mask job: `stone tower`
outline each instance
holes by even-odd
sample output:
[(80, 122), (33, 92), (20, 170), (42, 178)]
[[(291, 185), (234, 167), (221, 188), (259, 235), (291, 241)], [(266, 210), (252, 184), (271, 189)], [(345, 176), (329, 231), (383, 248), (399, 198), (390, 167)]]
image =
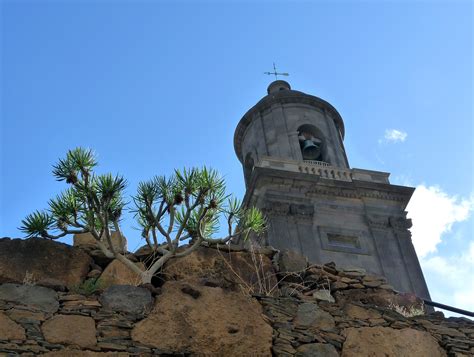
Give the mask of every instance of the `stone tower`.
[(340, 267), (361, 267), (372, 273), (385, 276), (397, 290), (414, 293), (421, 297), (429, 299), (429, 293), (411, 239), (410, 231), (411, 223), (406, 217), (406, 209), (414, 188), (389, 184), (389, 173), (354, 168), (350, 168), (343, 142), (345, 133), (343, 119), (332, 105), (317, 97), (293, 90), (287, 82), (278, 79), (270, 84), (266, 95), (243, 116), (236, 129), (234, 139), (235, 151), (243, 166), (246, 186), (245, 205), (260, 207), (268, 217), (269, 227), (264, 243), (279, 249), (290, 249), (305, 255), (312, 263), (325, 263), (333, 261)]

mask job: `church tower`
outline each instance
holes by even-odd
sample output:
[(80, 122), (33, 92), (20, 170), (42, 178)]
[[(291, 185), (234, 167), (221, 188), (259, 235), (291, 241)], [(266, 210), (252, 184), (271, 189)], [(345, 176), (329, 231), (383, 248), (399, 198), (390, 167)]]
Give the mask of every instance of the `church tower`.
[(350, 168), (343, 142), (345, 133), (343, 118), (332, 105), (317, 97), (293, 90), (286, 81), (276, 80), (269, 85), (266, 95), (243, 116), (236, 129), (234, 139), (235, 151), (243, 166), (246, 188), (244, 204), (262, 209), (268, 218), (269, 227), (264, 243), (279, 249), (289, 249), (304, 255), (313, 263), (326, 263), (332, 261), (342, 268), (361, 267), (373, 274), (384, 275), (397, 290), (414, 293), (420, 297), (429, 299), (429, 293), (411, 239), (411, 221), (407, 219), (405, 209), (415, 188), (392, 185), (389, 181), (389, 173), (354, 168)]

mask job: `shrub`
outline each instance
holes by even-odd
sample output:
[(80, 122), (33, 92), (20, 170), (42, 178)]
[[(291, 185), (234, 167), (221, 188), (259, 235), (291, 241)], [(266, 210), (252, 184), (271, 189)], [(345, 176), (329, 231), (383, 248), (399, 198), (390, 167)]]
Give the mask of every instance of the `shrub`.
[[(214, 169), (202, 168), (176, 170), (170, 177), (156, 176), (150, 180), (139, 183), (136, 195), (132, 197), (133, 206), (132, 210), (142, 231), (141, 235), (151, 249), (156, 252), (154, 260), (146, 271), (141, 270), (123, 254), (115, 250), (111, 240), (112, 229), (122, 235), (120, 225), (123, 210), (128, 206), (123, 197), (126, 181), (121, 175), (103, 174), (99, 175), (93, 172), (98, 163), (91, 149), (78, 148), (68, 151), (66, 157), (53, 166), (53, 174), (58, 181), (65, 181), (69, 187), (55, 198), (49, 201), (49, 209), (32, 213), (23, 220), (20, 229), (29, 237), (40, 237), (54, 240), (70, 234), (91, 233), (98, 246), (107, 257), (116, 258), (141, 277), (143, 283), (150, 283), (153, 275), (170, 259), (184, 256), (189, 254), (202, 244), (225, 244), (235, 237), (242, 236), (246, 239), (252, 232), (258, 235), (265, 231), (265, 220), (261, 212), (255, 208), (244, 209), (238, 200), (225, 193), (225, 182)], [(219, 227), (219, 218), (225, 216), (227, 235), (221, 238), (214, 237)], [(182, 246), (186, 240), (189, 244)]]

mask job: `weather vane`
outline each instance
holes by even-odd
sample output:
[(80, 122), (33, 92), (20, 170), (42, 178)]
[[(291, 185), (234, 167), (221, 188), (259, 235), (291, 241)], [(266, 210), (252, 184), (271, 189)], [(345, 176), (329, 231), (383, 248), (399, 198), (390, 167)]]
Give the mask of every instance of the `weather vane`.
[(275, 63), (273, 63), (274, 72), (264, 72), (264, 74), (269, 75), (275, 75), (276, 80), (278, 79), (277, 77), (278, 75), (283, 76), (289, 76), (289, 73), (278, 73), (276, 67)]

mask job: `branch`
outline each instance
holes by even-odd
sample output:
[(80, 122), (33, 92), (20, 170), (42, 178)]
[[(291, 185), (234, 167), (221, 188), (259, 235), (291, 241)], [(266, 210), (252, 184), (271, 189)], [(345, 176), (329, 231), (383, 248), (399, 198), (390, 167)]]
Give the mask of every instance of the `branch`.
[[(192, 211), (198, 206), (203, 194), (201, 190), (197, 196), (195, 202), (191, 205), (193, 206), (189, 207), (189, 202), (186, 203), (187, 210), (182, 222), (181, 226), (177, 232), (175, 240), (181, 240), (180, 237), (182, 233), (186, 226)], [(188, 197), (188, 202), (189, 200), (189, 195)]]
[(148, 269), (149, 274), (153, 275), (152, 276), (170, 259), (174, 256), (175, 256), (175, 253), (168, 251), (168, 253), (164, 254), (161, 258), (154, 262), (152, 266)]
[(170, 234), (174, 225), (175, 215), (175, 209), (173, 205), (171, 205), (170, 207), (169, 205), (170, 213), (169, 226), (167, 232), (168, 236)]
[(140, 269), (140, 268), (127, 258), (121, 254), (120, 253), (116, 253), (115, 256), (115, 258), (131, 269), (131, 270), (137, 274), (138, 274), (141, 278), (144, 272), (144, 271)]
[(182, 257), (186, 256), (195, 250), (200, 246), (203, 241), (203, 237), (199, 237), (193, 244), (192, 246), (186, 249), (182, 252), (178, 253), (175, 254), (175, 257)]
[(46, 232), (45, 233), (41, 233), (41, 235), (43, 238), (47, 238), (53, 240), (54, 240), (58, 239), (67, 235), (67, 232), (62, 231), (64, 232), (58, 235), (52, 235)]
[(152, 229), (152, 233), (154, 244), (154, 249), (158, 246), (158, 242), (156, 233), (156, 229), (153, 225)]
[(116, 257), (114, 253), (109, 250), (106, 246), (101, 240), (97, 240), (97, 245), (99, 248), (104, 254), (107, 258), (112, 258)]
[(166, 238), (167, 242), (171, 248), (172, 244), (172, 241), (169, 235), (163, 228), (159, 222), (155, 222), (157, 223), (157, 227), (160, 233)]

